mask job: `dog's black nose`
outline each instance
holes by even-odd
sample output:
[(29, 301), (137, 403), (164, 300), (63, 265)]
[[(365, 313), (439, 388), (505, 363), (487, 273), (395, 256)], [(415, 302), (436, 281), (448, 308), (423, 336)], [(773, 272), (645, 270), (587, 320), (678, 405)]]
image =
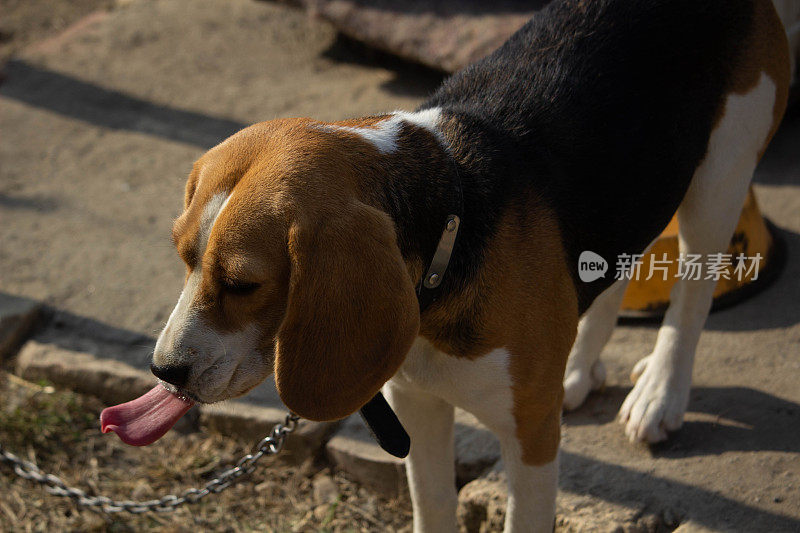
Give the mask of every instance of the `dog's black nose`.
[(183, 387), (188, 379), (190, 371), (190, 366), (157, 366), (151, 363), (150, 368), (151, 372), (157, 377), (162, 380), (178, 387)]

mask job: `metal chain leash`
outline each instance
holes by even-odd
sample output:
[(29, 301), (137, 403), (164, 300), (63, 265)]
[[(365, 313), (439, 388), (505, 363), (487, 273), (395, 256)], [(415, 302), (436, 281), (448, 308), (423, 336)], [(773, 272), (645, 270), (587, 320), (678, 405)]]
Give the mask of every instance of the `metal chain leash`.
[(283, 423), (279, 423), (274, 426), (270, 435), (259, 442), (252, 453), (246, 455), (237, 462), (235, 467), (231, 468), (209, 482), (202, 488), (191, 488), (186, 490), (179, 496), (172, 494), (157, 499), (144, 501), (114, 500), (104, 496), (91, 496), (81, 489), (69, 486), (56, 476), (42, 472), (35, 464), (24, 460), (7, 451), (0, 445), (0, 461), (13, 465), (14, 472), (20, 477), (34, 481), (44, 486), (50, 494), (71, 499), (80, 506), (87, 507), (93, 510), (109, 513), (125, 512), (138, 514), (150, 511), (161, 512), (171, 512), (183, 504), (196, 503), (207, 496), (221, 492), (233, 484), (242, 476), (254, 471), (256, 462), (266, 455), (275, 455), (282, 450), (287, 436), (297, 428), (299, 417), (288, 413)]

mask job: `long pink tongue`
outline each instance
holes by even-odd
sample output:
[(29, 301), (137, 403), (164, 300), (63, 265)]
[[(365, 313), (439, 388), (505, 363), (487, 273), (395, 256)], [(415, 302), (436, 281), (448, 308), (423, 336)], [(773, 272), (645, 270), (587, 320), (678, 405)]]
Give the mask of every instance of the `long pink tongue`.
[(151, 444), (160, 438), (193, 406), (194, 402), (182, 399), (169, 392), (163, 385), (159, 384), (141, 397), (126, 403), (104, 409), (100, 417), (102, 433), (113, 431), (127, 444), (135, 446), (143, 446)]

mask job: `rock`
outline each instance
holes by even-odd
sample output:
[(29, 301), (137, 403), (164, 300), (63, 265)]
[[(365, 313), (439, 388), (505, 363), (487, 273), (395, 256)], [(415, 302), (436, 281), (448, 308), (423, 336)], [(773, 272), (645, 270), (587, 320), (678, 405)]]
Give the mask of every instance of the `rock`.
[(319, 522), (325, 521), (330, 513), (330, 508), (331, 510), (330, 504), (321, 504), (314, 508), (313, 513), (315, 519)]
[(395, 458), (384, 451), (376, 444), (358, 415), (353, 415), (344, 421), (338, 431), (328, 442), (326, 446), (326, 455), (336, 468), (345, 472), (353, 479), (372, 490), (388, 497), (395, 497), (407, 491), (407, 482), (404, 464), (402, 459)]
[(310, 13), (330, 21), (341, 33), (374, 47), (431, 67), (448, 71), (455, 71), (493, 51), (526, 22), (535, 13), (550, 0), (533, 0), (525, 3), (512, 0), (500, 0), (492, 3), (490, 8), (480, 0), (459, 1), (453, 0), (428, 1), (424, 0), (374, 0), (299, 0)]
[[(353, 478), (374, 490), (388, 496), (394, 496), (407, 490), (407, 483), (403, 461), (393, 457), (382, 450), (372, 438), (358, 415), (348, 419), (326, 446), (327, 455), (336, 467), (350, 474)], [(455, 433), (456, 469), (457, 484), (460, 486), (478, 477), (499, 460), (500, 454), (499, 444), (493, 434), (482, 425), (470, 414), (457, 408)]]
[(335, 502), (339, 496), (339, 491), (337, 485), (329, 475), (323, 473), (312, 479), (313, 495), (314, 501), (318, 504), (329, 504)]
[(562, 491), (558, 495), (557, 505), (556, 530), (560, 533), (581, 533), (585, 531), (594, 531), (602, 533), (655, 533), (672, 530), (675, 526), (669, 526), (664, 520), (661, 513), (653, 512), (644, 505), (629, 506), (622, 503), (601, 500), (591, 496)]
[(155, 385), (155, 378), (145, 371), (136, 369), (124, 363), (111, 359), (101, 359), (91, 354), (66, 349), (54, 344), (41, 343), (35, 340), (30, 340), (22, 347), (17, 358), (15, 372), (21, 377), (30, 381), (47, 380), (57, 385), (82, 393), (94, 395), (109, 404), (123, 403), (146, 392)]
[(681, 525), (676, 528), (673, 533), (710, 533), (717, 530), (703, 526), (694, 521), (690, 519), (688, 521), (681, 523)]
[(12, 355), (32, 330), (41, 316), (42, 307), (40, 303), (29, 299), (0, 293), (0, 364), (6, 358)]
[[(557, 499), (556, 526), (555, 530), (560, 533), (581, 533), (585, 531), (592, 531), (604, 533), (654, 533), (673, 529), (677, 524), (666, 519), (679, 520), (680, 512), (670, 508), (659, 513), (647, 512), (644, 506), (635, 507), (599, 500), (591, 496), (564, 491), (560, 491)], [(460, 528), (467, 533), (483, 533), (503, 530), (507, 500), (506, 476), (502, 462), (498, 462), (494, 467), (481, 477), (465, 485), (459, 493), (458, 504), (458, 520)]]
[[(280, 400), (272, 377), (241, 398), (212, 405), (205, 405), (200, 407), (200, 424), (212, 431), (227, 435), (236, 435), (257, 441), (269, 435), (275, 424), (284, 422), (288, 410)], [(284, 450), (281, 454), (281, 459), (298, 464), (318, 454), (322, 449), (327, 439), (338, 426), (339, 422), (317, 422), (301, 419), (297, 429), (287, 437)]]
[(484, 476), (474, 480), (464, 486), (459, 493), (457, 515), (460, 528), (468, 533), (480, 533), (492, 531), (502, 531), (504, 522), (507, 499), (507, 491), (505, 475), (500, 469), (500, 465), (497, 466)]
[[(288, 411), (284, 408), (278, 408), (271, 405), (259, 405), (251, 403), (249, 397), (245, 395), (244, 399), (225, 402), (217, 404), (200, 406), (200, 424), (210, 430), (225, 435), (235, 435), (251, 439), (255, 442), (269, 435), (275, 424), (284, 422)], [(297, 429), (288, 436), (280, 458), (295, 464), (301, 463), (307, 459), (316, 455), (323, 447), (327, 438), (337, 428), (337, 423), (300, 420)]]

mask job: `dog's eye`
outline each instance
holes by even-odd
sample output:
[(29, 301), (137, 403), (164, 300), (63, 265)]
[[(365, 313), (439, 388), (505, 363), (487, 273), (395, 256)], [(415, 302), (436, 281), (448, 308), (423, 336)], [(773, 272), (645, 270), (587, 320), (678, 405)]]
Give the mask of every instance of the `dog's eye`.
[(238, 295), (248, 295), (253, 293), (260, 285), (259, 283), (247, 282), (223, 279), (221, 282), (221, 286), (223, 290), (231, 294)]

